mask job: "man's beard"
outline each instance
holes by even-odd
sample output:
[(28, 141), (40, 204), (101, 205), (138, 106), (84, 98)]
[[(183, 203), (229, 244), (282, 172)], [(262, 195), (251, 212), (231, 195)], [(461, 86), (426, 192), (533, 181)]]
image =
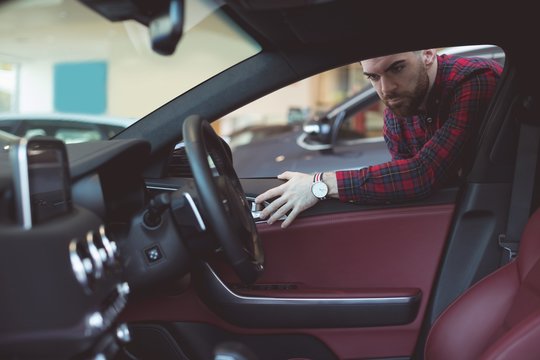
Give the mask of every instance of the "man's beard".
[(405, 117), (415, 115), (417, 115), (419, 107), (422, 103), (429, 89), (429, 78), (425, 68), (421, 67), (418, 74), (416, 84), (417, 84), (413, 91), (409, 91), (402, 93), (390, 93), (384, 97), (383, 101), (390, 110), (396, 115), (400, 117)]

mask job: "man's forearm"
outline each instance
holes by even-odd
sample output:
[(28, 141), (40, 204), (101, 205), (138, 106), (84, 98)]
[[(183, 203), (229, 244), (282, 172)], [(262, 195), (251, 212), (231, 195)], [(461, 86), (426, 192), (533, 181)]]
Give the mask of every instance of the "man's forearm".
[(328, 187), (328, 197), (336, 198), (340, 198), (339, 197), (336, 174), (335, 172), (325, 172), (323, 176), (323, 180), (326, 184)]

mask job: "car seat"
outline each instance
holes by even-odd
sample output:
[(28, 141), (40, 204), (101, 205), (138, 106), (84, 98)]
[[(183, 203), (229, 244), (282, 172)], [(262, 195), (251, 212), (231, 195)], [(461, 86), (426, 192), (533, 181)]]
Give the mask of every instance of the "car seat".
[(425, 349), (425, 360), (461, 359), (466, 360), (540, 359), (540, 208), (530, 218), (522, 235), (520, 251), (516, 259), (480, 281), (468, 290), (450, 305), (435, 322), (428, 336)]

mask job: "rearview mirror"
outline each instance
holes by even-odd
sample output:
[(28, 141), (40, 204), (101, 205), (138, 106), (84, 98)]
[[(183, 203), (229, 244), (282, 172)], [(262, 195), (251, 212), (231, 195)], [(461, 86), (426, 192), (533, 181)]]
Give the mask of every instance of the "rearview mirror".
[(150, 39), (152, 48), (154, 51), (162, 55), (169, 55), (173, 54), (182, 35), (184, 23), (184, 0), (79, 0), (84, 4), (106, 18), (113, 22), (129, 20), (135, 20), (149, 28)]
[(182, 35), (184, 18), (184, 5), (183, 0), (170, 0), (169, 9), (153, 18), (150, 22), (149, 27), (150, 37), (152, 45), (152, 49), (156, 52), (162, 55), (169, 55), (173, 54)]

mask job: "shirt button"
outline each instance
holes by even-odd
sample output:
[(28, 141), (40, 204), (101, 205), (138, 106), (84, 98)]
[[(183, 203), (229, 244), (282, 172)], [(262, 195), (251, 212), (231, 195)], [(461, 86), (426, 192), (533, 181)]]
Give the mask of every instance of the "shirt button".
[(426, 120), (428, 124), (429, 122), (431, 124), (433, 121), (434, 120), (430, 117), (429, 116)]

